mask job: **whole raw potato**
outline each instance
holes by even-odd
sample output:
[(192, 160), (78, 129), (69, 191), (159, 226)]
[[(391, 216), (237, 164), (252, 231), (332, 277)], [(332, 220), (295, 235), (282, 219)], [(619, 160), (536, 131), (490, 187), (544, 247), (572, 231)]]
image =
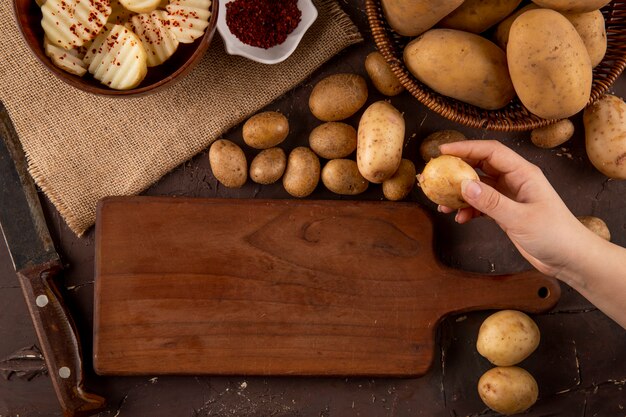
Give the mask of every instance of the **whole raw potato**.
[(286, 168), (286, 157), (285, 152), (280, 148), (274, 147), (261, 151), (252, 161), (250, 167), (250, 178), (256, 183), (265, 185), (274, 183), (281, 178)]
[(439, 0), (435, 1), (429, 0), (382, 0), (382, 6), (385, 17), (390, 26), (399, 34), (405, 36), (416, 36), (424, 32), (432, 27), (445, 16), (461, 5), (464, 0)]
[(337, 121), (345, 119), (356, 113), (366, 102), (368, 95), (367, 85), (365, 80), (361, 75), (344, 73), (331, 75), (318, 82), (313, 89), (309, 98), (309, 106), (312, 114), (320, 120), (325, 121)]
[(505, 51), (508, 43), (510, 28), (516, 18), (527, 11), (539, 8), (536, 4), (532, 3), (525, 6), (514, 13), (498, 24), (497, 28), (494, 34), (494, 41), (499, 47)]
[(289, 124), (287, 119), (283, 114), (272, 111), (268, 111), (254, 115), (245, 122), (242, 133), (244, 141), (248, 146), (258, 149), (265, 149), (276, 146), (285, 140), (289, 133)]
[(487, 29), (501, 21), (514, 11), (521, 2), (521, 0), (465, 0), (464, 3), (439, 22), (438, 26), (446, 28), (461, 30), (478, 34), (487, 30)]
[(209, 153), (209, 160), (211, 169), (216, 179), (225, 186), (231, 188), (238, 188), (244, 185), (247, 179), (247, 163), (245, 155), (239, 146), (229, 140), (221, 139), (215, 141), (210, 148)]
[(479, 181), (479, 177), (475, 170), (468, 164), (461, 159), (457, 157), (449, 155), (442, 155), (438, 157), (430, 160), (426, 165), (422, 173), (418, 177), (418, 181), (422, 190), (429, 199), (435, 203), (455, 209), (469, 206), (463, 199), (461, 189), (462, 180), (472, 180)]
[(603, 220), (597, 217), (593, 216), (577, 216), (578, 220), (586, 227), (597, 235), (606, 240), (610, 242), (611, 235), (607, 225)]
[(383, 195), (387, 200), (396, 201), (404, 199), (411, 191), (415, 186), (416, 169), (414, 163), (407, 159), (402, 159), (399, 167), (396, 173), (390, 178), (382, 182)]
[(591, 162), (600, 172), (609, 177), (619, 179), (626, 179), (626, 104), (622, 99), (612, 95), (605, 95), (592, 105), (586, 108), (583, 115), (583, 121), (585, 128), (586, 151)]
[(605, 55), (607, 47), (607, 41), (605, 23), (604, 17), (598, 9), (594, 11), (585, 13), (565, 13), (563, 14), (573, 25), (581, 37), (586, 47), (591, 60), (592, 67), (596, 67), (601, 62)]
[(538, 397), (538, 387), (536, 382), (532, 375), (523, 369), (518, 367), (496, 367), (485, 372), (478, 382), (478, 392), (481, 398), (486, 405), (493, 410), (502, 414), (509, 415), (520, 413), (531, 407), (536, 401)]
[(365, 68), (376, 89), (381, 93), (387, 96), (394, 96), (400, 94), (404, 89), (388, 64), (380, 53), (376, 51), (367, 55), (365, 62)]
[(533, 2), (542, 7), (555, 10), (561, 12), (577, 13), (588, 12), (599, 9), (610, 3), (610, 0), (533, 0)]
[(466, 137), (462, 133), (455, 130), (445, 130), (432, 133), (423, 140), (420, 146), (420, 154), (423, 160), (427, 163), (431, 159), (442, 155), (439, 149), (440, 144), (451, 143), (466, 140)]
[(316, 189), (320, 176), (320, 164), (319, 159), (315, 153), (306, 147), (296, 147), (289, 155), (285, 172), (283, 178), (283, 185), (286, 191), (292, 196), (301, 198), (309, 195)]
[(531, 133), (531, 140), (533, 144), (539, 147), (549, 149), (560, 145), (564, 143), (572, 137), (574, 133), (574, 124), (568, 119), (563, 119), (553, 124), (532, 130)]
[(510, 366), (518, 364), (529, 356), (538, 347), (540, 340), (540, 332), (534, 321), (524, 313), (513, 310), (503, 310), (490, 315), (482, 324), (479, 331), (476, 346), (479, 353), (495, 365), (502, 366)]
[(356, 129), (347, 124), (339, 122), (327, 122), (313, 129), (309, 136), (309, 145), (314, 152), (321, 157), (327, 159), (334, 159), (343, 158), (351, 154), (357, 148), (357, 134)]
[(356, 195), (365, 191), (368, 187), (369, 183), (359, 172), (356, 162), (348, 159), (335, 159), (329, 161), (324, 167), (321, 174), (321, 178), (324, 185), (331, 191), (337, 194), (344, 195)]
[(380, 183), (394, 175), (400, 165), (405, 133), (405, 122), (401, 113), (386, 101), (379, 101), (370, 105), (365, 111), (360, 120), (357, 133), (357, 152), (356, 156), (359, 171), (369, 182)]
[(508, 65), (513, 84), (520, 100), (529, 111), (544, 119), (558, 119), (567, 118), (581, 111), (589, 101), (592, 82), (592, 71), (591, 62), (584, 43), (573, 25), (561, 14), (555, 11), (546, 9), (538, 9), (525, 12), (515, 20), (511, 27), (507, 49)]
[(497, 45), (479, 35), (450, 29), (432, 29), (409, 43), (404, 50), (404, 60), (410, 72), (420, 81), (439, 93), (485, 109), (492, 110), (501, 108), (508, 104), (515, 94), (507, 66), (506, 55)]

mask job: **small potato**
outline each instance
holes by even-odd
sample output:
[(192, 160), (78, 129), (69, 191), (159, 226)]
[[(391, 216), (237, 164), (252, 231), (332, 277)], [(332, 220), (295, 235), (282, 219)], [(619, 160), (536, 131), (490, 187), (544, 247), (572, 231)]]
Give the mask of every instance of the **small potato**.
[(520, 413), (531, 407), (536, 401), (538, 397), (538, 387), (536, 382), (532, 375), (522, 368), (516, 367), (496, 367), (489, 370), (483, 374), (478, 383), (478, 392), (482, 400), (488, 407), (497, 412), (506, 415), (510, 415)]
[(521, 0), (465, 0), (464, 3), (439, 22), (438, 26), (446, 28), (461, 30), (478, 34), (485, 31), (502, 20), (514, 11), (521, 2)]
[(603, 220), (597, 217), (591, 216), (577, 216), (578, 220), (586, 227), (593, 232), (605, 240), (610, 241), (611, 235), (607, 225)]
[(323, 79), (317, 83), (313, 89), (309, 98), (309, 106), (313, 115), (320, 120), (325, 121), (337, 121), (345, 119), (356, 113), (366, 102), (368, 95), (367, 85), (365, 80), (362, 76), (355, 74), (334, 74)]
[(289, 124), (287, 119), (283, 114), (272, 111), (268, 111), (254, 115), (246, 121), (243, 127), (243, 138), (246, 144), (251, 147), (257, 149), (265, 149), (273, 147), (279, 144), (285, 140), (289, 133)]
[(534, 3), (544, 8), (551, 9), (561, 12), (572, 13), (590, 12), (601, 8), (610, 3), (610, 0), (533, 0)]
[(464, 0), (382, 0), (382, 8), (386, 19), (390, 26), (399, 34), (405, 36), (417, 36), (434, 26), (440, 20), (462, 4)]
[(372, 52), (366, 57), (365, 64), (365, 68), (375, 88), (381, 93), (387, 96), (395, 96), (404, 91), (404, 88), (387, 63), (382, 55), (378, 52)]
[(322, 181), (329, 190), (337, 194), (344, 195), (356, 195), (365, 191), (368, 187), (369, 183), (360, 173), (355, 161), (347, 159), (335, 159), (329, 161), (324, 167), (321, 174)]
[(455, 209), (469, 206), (463, 199), (461, 189), (462, 181), (467, 179), (479, 181), (479, 177), (475, 170), (468, 164), (461, 159), (457, 157), (449, 155), (442, 155), (442, 156), (432, 159), (427, 163), (422, 173), (418, 177), (418, 182), (424, 193), (429, 199), (435, 203)]
[(225, 186), (231, 188), (238, 188), (244, 185), (247, 179), (247, 163), (245, 155), (239, 146), (228, 140), (220, 139), (213, 143), (209, 151), (209, 160), (212, 172), (216, 179)]
[(587, 155), (594, 166), (606, 176), (618, 179), (626, 179), (626, 104), (622, 99), (612, 95), (604, 95), (592, 105), (587, 107), (584, 112), (583, 117)]
[(607, 41), (605, 23), (604, 17), (598, 9), (594, 11), (585, 13), (565, 13), (563, 14), (572, 24), (581, 37), (590, 56), (592, 67), (596, 67), (601, 62), (605, 55), (607, 47)]
[(508, 105), (515, 93), (507, 65), (506, 53), (492, 42), (476, 34), (450, 29), (431, 29), (409, 43), (404, 49), (403, 58), (408, 70), (420, 81), (439, 93), (487, 110), (495, 110)]
[(369, 181), (375, 183), (380, 183), (394, 175), (400, 165), (405, 133), (405, 122), (401, 113), (389, 103), (384, 101), (379, 101), (370, 105), (363, 114), (360, 120), (357, 135), (357, 162), (360, 173)]
[(415, 185), (416, 170), (413, 162), (407, 159), (402, 159), (397, 172), (390, 178), (382, 182), (382, 186), (383, 194), (385, 198), (392, 201), (396, 201), (404, 199), (411, 191)]
[(309, 144), (312, 150), (319, 156), (326, 159), (336, 159), (343, 158), (351, 154), (357, 148), (357, 134), (356, 129), (347, 124), (339, 122), (327, 122), (313, 129), (309, 136)]
[(534, 321), (528, 316), (520, 311), (510, 310), (502, 310), (491, 315), (482, 323), (478, 335), (476, 346), (479, 353), (496, 366), (510, 366), (518, 364), (529, 356), (538, 347), (540, 340), (540, 332)]
[(291, 151), (288, 158), (287, 165), (283, 178), (283, 185), (286, 191), (292, 196), (302, 198), (311, 194), (316, 188), (320, 178), (320, 163), (319, 159), (311, 149), (304, 147), (297, 147)]
[(574, 133), (574, 124), (568, 119), (563, 119), (553, 124), (532, 130), (531, 133), (531, 140), (533, 144), (540, 148), (551, 149), (564, 143), (572, 137)]
[(510, 29), (515, 19), (527, 11), (539, 8), (535, 3), (531, 3), (512, 14), (504, 20), (498, 24), (497, 28), (494, 34), (494, 39), (495, 43), (502, 49), (506, 51), (507, 46), (508, 42)]
[(508, 65), (511, 79), (520, 100), (529, 111), (543, 119), (561, 119), (570, 117), (586, 107), (590, 97), (592, 82), (592, 71), (591, 62), (584, 43), (573, 25), (562, 15), (554, 10), (544, 9), (536, 9), (525, 12), (514, 21), (510, 29), (507, 50)]
[(285, 152), (280, 148), (274, 147), (261, 151), (252, 161), (250, 167), (250, 178), (256, 183), (265, 185), (274, 183), (282, 177), (286, 167), (286, 157)]
[(466, 136), (456, 130), (445, 130), (432, 133), (423, 140), (420, 146), (420, 154), (423, 160), (427, 162), (434, 158), (441, 156), (439, 146), (446, 143), (451, 143), (466, 140)]

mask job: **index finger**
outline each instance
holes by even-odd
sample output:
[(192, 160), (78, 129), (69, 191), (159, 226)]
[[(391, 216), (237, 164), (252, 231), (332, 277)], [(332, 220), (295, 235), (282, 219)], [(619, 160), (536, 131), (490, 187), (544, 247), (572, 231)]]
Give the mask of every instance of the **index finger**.
[(504, 174), (510, 173), (527, 167), (532, 164), (527, 161), (521, 156), (509, 148), (497, 141), (493, 140), (468, 140), (440, 145), (440, 150), (442, 154), (447, 154), (456, 156), (473, 162), (476, 161), (478, 166), (488, 166)]

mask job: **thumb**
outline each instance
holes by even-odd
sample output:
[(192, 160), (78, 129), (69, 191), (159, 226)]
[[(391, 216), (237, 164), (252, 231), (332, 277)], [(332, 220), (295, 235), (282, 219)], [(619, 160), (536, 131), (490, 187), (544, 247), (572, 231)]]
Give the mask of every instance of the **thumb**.
[(513, 220), (519, 217), (519, 203), (515, 202), (483, 182), (471, 180), (463, 180), (461, 187), (463, 197), (466, 202), (481, 212), (492, 218), (499, 224), (503, 226), (510, 225)]

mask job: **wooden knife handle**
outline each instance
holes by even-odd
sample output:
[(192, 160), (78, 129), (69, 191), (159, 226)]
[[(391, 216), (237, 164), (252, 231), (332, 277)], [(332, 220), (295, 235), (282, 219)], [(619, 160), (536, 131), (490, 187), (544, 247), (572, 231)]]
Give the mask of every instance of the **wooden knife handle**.
[(17, 272), (20, 282), (30, 312), (53, 385), (65, 417), (79, 417), (94, 414), (104, 407), (105, 401), (102, 397), (86, 392), (83, 387), (83, 368), (79, 341), (77, 339), (75, 326), (64, 304), (53, 278), (59, 273), (62, 268), (58, 262), (52, 262)]

